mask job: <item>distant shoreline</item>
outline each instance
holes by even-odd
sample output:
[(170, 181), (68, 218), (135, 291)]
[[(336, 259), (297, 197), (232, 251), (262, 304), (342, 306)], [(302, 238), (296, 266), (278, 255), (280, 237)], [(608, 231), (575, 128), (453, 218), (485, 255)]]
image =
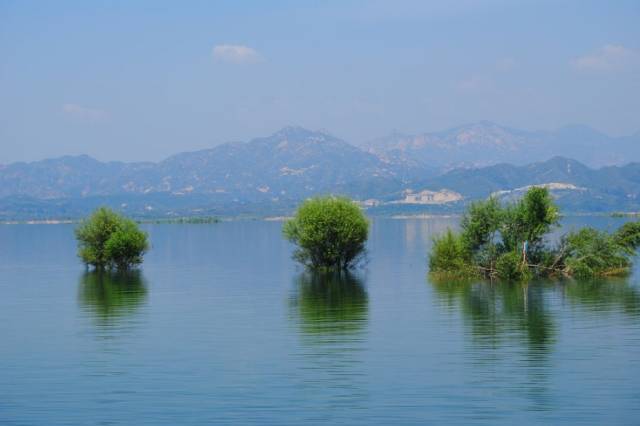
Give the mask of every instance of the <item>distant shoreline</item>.
[[(192, 225), (205, 224), (213, 224), (221, 222), (236, 221), (251, 221), (284, 222), (292, 217), (284, 215), (282, 216), (266, 216), (262, 217), (256, 216), (211, 217), (192, 217), (170, 218), (133, 218), (138, 224), (186, 224)], [(377, 219), (409, 220), (446, 219), (460, 218), (462, 213), (434, 214), (420, 213), (422, 214), (370, 215), (369, 217)], [(0, 225), (54, 225), (75, 224), (79, 223), (81, 219), (32, 219), (28, 220), (8, 220), (0, 221)], [(616, 212), (576, 212), (563, 215), (563, 217), (589, 217), (640, 218), (640, 212)]]

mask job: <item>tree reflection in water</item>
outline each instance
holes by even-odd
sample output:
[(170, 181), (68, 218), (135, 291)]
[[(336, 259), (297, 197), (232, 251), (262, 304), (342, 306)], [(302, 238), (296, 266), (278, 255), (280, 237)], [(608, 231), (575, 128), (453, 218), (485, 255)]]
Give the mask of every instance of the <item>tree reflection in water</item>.
[(450, 306), (458, 302), (461, 310), (471, 329), (473, 337), (481, 344), (493, 347), (499, 347), (504, 338), (515, 333), (525, 340), (533, 353), (544, 354), (550, 349), (554, 341), (555, 327), (551, 313), (547, 309), (544, 296), (545, 285), (538, 283), (533, 284), (443, 281), (433, 283), (438, 296)]
[[(549, 355), (559, 337), (557, 323), (564, 314), (559, 310), (554, 313), (553, 309), (561, 309), (554, 301), (565, 301), (581, 309), (585, 309), (590, 315), (580, 314), (581, 321), (587, 325), (597, 323), (602, 314), (621, 313), (636, 320), (640, 313), (640, 294), (637, 287), (627, 279), (613, 278), (592, 280), (540, 281), (527, 284), (516, 283), (462, 282), (451, 281), (433, 282), (433, 287), (440, 301), (451, 309), (461, 312), (464, 322), (470, 331), (472, 346), (468, 353), (473, 363), (496, 366), (494, 371), (499, 371), (505, 357), (523, 357), (520, 366), (527, 368), (527, 382), (514, 384), (512, 389), (515, 393), (521, 391), (528, 395), (536, 410), (550, 410), (554, 403), (548, 391), (549, 375), (552, 369)], [(477, 379), (489, 384), (493, 378), (484, 376)]]
[(366, 384), (364, 380), (365, 375), (361, 357), (364, 349), (368, 315), (368, 295), (361, 279), (355, 275), (347, 272), (333, 273), (320, 273), (307, 271), (294, 278), (294, 290), (290, 299), (291, 317), (298, 327), (302, 342), (301, 353), (302, 362), (300, 372), (300, 393), (314, 395), (314, 404), (320, 404), (327, 414), (327, 419), (333, 417), (335, 409), (352, 409), (364, 407), (366, 402)]
[(82, 274), (79, 281), (79, 301), (85, 309), (93, 314), (100, 324), (109, 325), (124, 317), (128, 316), (137, 310), (139, 306), (143, 304), (147, 295), (146, 282), (140, 270), (132, 270), (127, 272), (97, 271), (89, 271)]
[(325, 336), (331, 338), (341, 335), (350, 335), (359, 334), (367, 323), (368, 299), (366, 290), (359, 278), (348, 272), (323, 273), (317, 272), (305, 272), (296, 277), (296, 291), (291, 300), (293, 306), (297, 308), (301, 328), (304, 334), (321, 338)]
[[(459, 309), (463, 317), (463, 322), (470, 328), (472, 348), (467, 352), (471, 362), (478, 365), (477, 371), (479, 375), (475, 379), (490, 387), (495, 380), (495, 385), (499, 390), (500, 374), (516, 378), (515, 372), (501, 371), (500, 365), (508, 366), (514, 364), (510, 358), (522, 357), (521, 367), (527, 372), (522, 383), (513, 383), (512, 392), (521, 393), (530, 401), (534, 410), (551, 410), (554, 402), (549, 391), (550, 353), (555, 341), (557, 331), (553, 316), (548, 307), (545, 292), (546, 286), (541, 283), (524, 284), (520, 283), (501, 283), (444, 281), (432, 283), (436, 293), (441, 300), (450, 307)], [(489, 375), (483, 375), (488, 371), (493, 372)]]
[(600, 278), (588, 280), (576, 281), (572, 281), (568, 282), (563, 286), (564, 294), (571, 303), (581, 306), (592, 312), (621, 312), (632, 317), (636, 317), (640, 316), (640, 292), (637, 287), (627, 277), (622, 278)]

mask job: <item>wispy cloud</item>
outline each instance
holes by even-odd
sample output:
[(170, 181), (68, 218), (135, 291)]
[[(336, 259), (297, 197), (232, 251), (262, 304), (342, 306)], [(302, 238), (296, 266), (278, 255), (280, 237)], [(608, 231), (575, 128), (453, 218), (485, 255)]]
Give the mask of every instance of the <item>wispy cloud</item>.
[(572, 63), (574, 67), (580, 70), (595, 71), (619, 71), (640, 68), (640, 53), (632, 49), (622, 46), (609, 44), (589, 54), (574, 59)]
[(261, 60), (260, 54), (252, 48), (241, 45), (233, 45), (226, 44), (214, 46), (212, 53), (214, 58), (221, 61), (235, 63), (254, 63)]
[(67, 103), (62, 106), (62, 110), (65, 115), (84, 121), (91, 122), (103, 122), (109, 119), (109, 115), (106, 111), (94, 108), (92, 108), (72, 103)]

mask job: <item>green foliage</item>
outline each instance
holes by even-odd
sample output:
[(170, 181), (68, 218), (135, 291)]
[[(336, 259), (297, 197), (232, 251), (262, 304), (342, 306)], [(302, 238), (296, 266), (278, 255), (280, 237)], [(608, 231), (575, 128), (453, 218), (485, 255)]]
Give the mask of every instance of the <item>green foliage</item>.
[(142, 263), (142, 258), (148, 247), (147, 238), (146, 234), (140, 231), (135, 223), (129, 220), (123, 220), (121, 224), (106, 242), (104, 247), (107, 258), (119, 269), (126, 269), (130, 266)]
[(581, 277), (589, 277), (625, 273), (631, 264), (628, 248), (619, 244), (615, 234), (610, 234), (588, 227), (570, 233), (564, 238), (561, 244), (561, 250), (565, 253), (563, 263), (565, 275)]
[(298, 209), (294, 217), (284, 223), (283, 232), (286, 238), (298, 246), (294, 254), (294, 258), (306, 266), (313, 268), (337, 268), (346, 269), (354, 265), (363, 253), (368, 235), (369, 223), (359, 207), (348, 198), (327, 196), (308, 199)]
[[(631, 260), (640, 244), (640, 222), (629, 222), (612, 234), (589, 228), (567, 234), (555, 250), (545, 246), (545, 236), (559, 223), (559, 211), (546, 188), (534, 187), (529, 189), (523, 198), (517, 202), (503, 207), (494, 199), (471, 204), (461, 221), (461, 234), (456, 234), (449, 230), (443, 236), (436, 238), (429, 259), (431, 274), (448, 274), (471, 271), (481, 272), (485, 277), (507, 280), (526, 280), (532, 275), (559, 275), (584, 277), (625, 274), (631, 266)], [(526, 256), (522, 251), (526, 244)]]
[(434, 237), (433, 242), (433, 246), (429, 256), (429, 263), (430, 271), (436, 271), (441, 273), (445, 273), (449, 276), (462, 276), (473, 275), (474, 271), (469, 266), (470, 253), (466, 244), (461, 235), (454, 233), (450, 228), (443, 235)]
[(640, 222), (628, 222), (623, 225), (615, 232), (614, 237), (617, 244), (634, 252), (640, 245)]
[(559, 212), (546, 188), (534, 187), (529, 189), (523, 198), (518, 202), (507, 207), (503, 211), (503, 218), (500, 230), (505, 251), (521, 250), (522, 245), (526, 240), (529, 245), (529, 250), (534, 256), (541, 248), (544, 235), (548, 233), (552, 227), (558, 224), (559, 218)]
[(512, 251), (506, 252), (500, 255), (496, 262), (495, 268), (497, 277), (503, 280), (512, 281), (520, 281), (529, 277), (529, 270), (523, 263), (522, 257), (519, 253)]
[(500, 203), (494, 198), (490, 198), (485, 201), (478, 201), (471, 203), (467, 211), (463, 216), (461, 222), (462, 235), (465, 244), (470, 251), (475, 251), (493, 243), (497, 232), (500, 226), (502, 213)]
[(142, 262), (143, 255), (148, 249), (147, 235), (139, 229), (136, 223), (104, 207), (98, 209), (87, 219), (82, 222), (75, 231), (78, 242), (78, 255), (86, 265), (95, 267), (97, 269), (127, 269)]

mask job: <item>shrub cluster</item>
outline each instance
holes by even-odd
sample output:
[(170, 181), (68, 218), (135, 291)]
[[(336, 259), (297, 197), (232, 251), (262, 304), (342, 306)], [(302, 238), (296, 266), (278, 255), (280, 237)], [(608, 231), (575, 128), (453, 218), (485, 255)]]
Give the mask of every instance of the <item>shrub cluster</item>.
[(640, 244), (640, 222), (629, 222), (612, 234), (587, 227), (563, 236), (557, 246), (549, 248), (544, 238), (559, 223), (559, 211), (546, 188), (534, 187), (529, 189), (522, 199), (512, 204), (502, 205), (494, 198), (472, 203), (461, 220), (461, 230), (458, 234), (450, 230), (434, 239), (433, 246), (429, 259), (431, 273), (439, 275), (468, 276), (480, 276), (510, 280), (526, 279), (533, 275), (546, 276), (558, 275), (583, 277), (626, 274), (632, 264), (631, 260)]
[(563, 272), (567, 275), (572, 275), (584, 277), (626, 274), (632, 265), (631, 260), (640, 244), (640, 222), (628, 222), (612, 234), (589, 228), (585, 228), (568, 234), (562, 239), (556, 255), (556, 262), (564, 267)]
[(78, 255), (87, 266), (92, 266), (97, 269), (114, 269), (125, 270), (141, 263), (144, 254), (148, 249), (147, 235), (139, 229), (135, 222), (120, 215), (105, 207), (98, 209), (87, 219), (82, 222), (75, 231), (78, 242)]
[(311, 198), (302, 203), (293, 218), (284, 223), (283, 232), (286, 238), (298, 246), (294, 254), (294, 258), (306, 266), (316, 269), (347, 269), (353, 266), (363, 254), (368, 234), (369, 223), (359, 207), (353, 202), (347, 198), (327, 196)]

